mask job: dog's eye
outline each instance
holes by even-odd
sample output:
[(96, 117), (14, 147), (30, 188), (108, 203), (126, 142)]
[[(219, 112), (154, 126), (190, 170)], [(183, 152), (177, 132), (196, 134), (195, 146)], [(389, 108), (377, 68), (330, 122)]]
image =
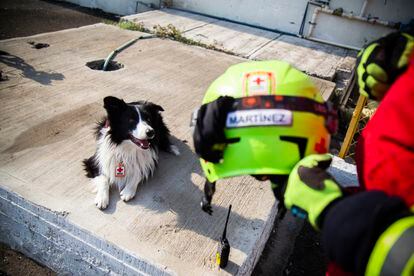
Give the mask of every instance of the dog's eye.
[(129, 123), (132, 124), (136, 123), (134, 119), (129, 119)]

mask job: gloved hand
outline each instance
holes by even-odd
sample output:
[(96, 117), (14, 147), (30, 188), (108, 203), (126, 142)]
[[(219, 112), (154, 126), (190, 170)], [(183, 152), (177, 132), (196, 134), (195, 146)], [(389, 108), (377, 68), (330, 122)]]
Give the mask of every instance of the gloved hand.
[(323, 210), (334, 200), (342, 196), (342, 193), (340, 188), (331, 175), (326, 172), (326, 169), (331, 165), (332, 157), (328, 154), (316, 154), (307, 156), (298, 162), (290, 174), (284, 196), (285, 206), (290, 209), (294, 216), (305, 218), (307, 218), (314, 228), (319, 229), (320, 225), (318, 219)]
[(371, 43), (358, 54), (357, 63), (357, 71), (359, 90), (361, 94), (375, 100), (381, 100), (388, 90), (390, 86), (402, 72), (406, 71), (410, 56), (414, 49), (414, 34), (395, 32)]
[(224, 134), (224, 130), (228, 113), (232, 107), (234, 102), (234, 98), (227, 96), (221, 97), (212, 102), (201, 106), (198, 112), (193, 137), (195, 150), (198, 155), (205, 160), (210, 162), (217, 163), (223, 158), (223, 154), (226, 144), (226, 138)]

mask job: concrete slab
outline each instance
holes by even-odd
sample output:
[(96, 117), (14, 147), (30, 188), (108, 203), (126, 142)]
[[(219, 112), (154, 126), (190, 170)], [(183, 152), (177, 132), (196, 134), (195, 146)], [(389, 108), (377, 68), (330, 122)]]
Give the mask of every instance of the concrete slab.
[(212, 24), (205, 25), (184, 33), (184, 36), (193, 40), (204, 43), (208, 45), (213, 45), (219, 49), (232, 52), (238, 55), (246, 58), (259, 49), (263, 47), (272, 40), (280, 36), (280, 34), (234, 23), (222, 21), (217, 21)]
[(332, 164), (328, 170), (328, 172), (332, 174), (335, 178), (338, 183), (343, 187), (357, 187), (359, 186), (356, 168), (356, 166), (345, 162), (343, 159), (336, 156), (334, 156), (333, 159)]
[(337, 70), (351, 70), (352, 64), (355, 64), (356, 51), (351, 50), (307, 40), (291, 36), (284, 35), (271, 42), (261, 49), (250, 56), (250, 58), (259, 60), (276, 59), (287, 61), (299, 69), (313, 76), (327, 80), (333, 81)]
[(240, 56), (247, 57), (252, 53), (256, 51), (272, 40), (280, 36), (280, 34), (255, 28), (233, 23), (195, 14), (169, 9), (159, 10), (141, 13), (123, 17), (123, 19), (143, 24), (147, 29), (152, 30), (154, 26), (160, 25), (164, 27), (172, 24), (182, 32), (184, 37), (209, 45), (214, 45), (216, 48), (235, 53)]
[(286, 60), (305, 72), (311, 75), (327, 80), (334, 80), (336, 70), (351, 71), (355, 63), (356, 55), (356, 51), (304, 39), (292, 36), (280, 34), (251, 27), (216, 19), (209, 17), (171, 9), (162, 9), (123, 17), (124, 19), (133, 21), (137, 23), (141, 23), (150, 30), (156, 25), (166, 26), (172, 24), (182, 31), (184, 36), (209, 45), (214, 45), (219, 48), (224, 50), (233, 52), (237, 55), (253, 59), (275, 59)]
[[(206, 87), (230, 65), (243, 60), (239, 58), (167, 40), (153, 39), (140, 41), (118, 55), (117, 61), (125, 65), (123, 69), (111, 72), (94, 71), (85, 66), (86, 62), (106, 57), (111, 50), (140, 34), (102, 24), (25, 38), (0, 41), (0, 49), (10, 54), (0, 56), (0, 67), (11, 80), (0, 83), (0, 217), (2, 228), (1, 240), (26, 251), (32, 256), (58, 271), (75, 273), (158, 274), (172, 274), (187, 275), (230, 274), (243, 275), (251, 272), (270, 232), (276, 210), (276, 204), (268, 184), (257, 182), (248, 176), (220, 182), (213, 204), (214, 214), (211, 218), (200, 210), (199, 203), (202, 194), (203, 178), (196, 156), (186, 141), (190, 141), (189, 114), (200, 103)], [(159, 167), (152, 179), (140, 187), (135, 199), (127, 203), (122, 202), (116, 192), (112, 193), (110, 207), (103, 213), (93, 205), (93, 189), (82, 171), (81, 160), (94, 152), (95, 144), (92, 131), (94, 122), (103, 115), (102, 98), (113, 94), (129, 101), (143, 99), (154, 101), (165, 108), (164, 117), (183, 155), (177, 157), (167, 154), (161, 154)], [(218, 272), (215, 263), (215, 251), (229, 204), (234, 204), (228, 232), (232, 249), (229, 267)], [(38, 50), (31, 48), (27, 41), (49, 43), (50, 47)]]
[(184, 37), (209, 45), (213, 45), (217, 48), (245, 58), (257, 60), (265, 60), (274, 59), (287, 61), (299, 69), (315, 77), (314, 81), (318, 87), (320, 87), (324, 98), (328, 99), (334, 90), (336, 83), (346, 83), (347, 80), (335, 79), (338, 71), (349, 73), (347, 74), (341, 74), (340, 78), (344, 77), (348, 78), (355, 62), (356, 52), (338, 47), (280, 34), (212, 18), (185, 12), (169, 9), (161, 9), (163, 10), (152, 11), (124, 17), (123, 18), (127, 20), (131, 20), (137, 23), (141, 23), (147, 28), (151, 30), (157, 25), (165, 26), (172, 24), (182, 31)]
[(179, 31), (184, 32), (218, 21), (217, 19), (212, 18), (175, 10), (169, 9), (164, 9), (162, 10), (157, 10), (125, 16), (124, 15), (123, 19), (137, 23), (142, 23), (147, 29), (152, 30), (154, 26), (161, 25), (159, 26), (165, 27), (171, 24), (175, 26)]
[(316, 86), (319, 90), (322, 96), (325, 101), (329, 100), (330, 97), (334, 91), (336, 86), (337, 85), (333, 82), (325, 80), (315, 77), (310, 76), (311, 79)]

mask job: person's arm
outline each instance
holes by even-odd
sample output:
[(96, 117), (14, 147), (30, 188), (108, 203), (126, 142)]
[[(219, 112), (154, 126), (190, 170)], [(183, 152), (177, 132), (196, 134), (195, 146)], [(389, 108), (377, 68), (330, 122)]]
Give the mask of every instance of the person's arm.
[[(380, 242), (390, 227), (402, 219), (412, 218), (412, 227), (408, 225), (404, 231), (410, 231), (414, 234), (414, 217), (405, 204), (399, 197), (389, 196), (380, 191), (363, 192), (353, 195), (344, 196), (339, 186), (332, 177), (326, 171), (330, 164), (332, 158), (328, 154), (323, 155), (310, 155), (299, 161), (290, 174), (285, 194), (285, 205), (296, 216), (308, 219), (313, 226), (321, 231), (323, 247), (329, 259), (339, 265), (345, 271), (363, 275), (374, 251), (379, 253), (373, 255), (387, 255), (394, 253), (389, 250), (383, 250), (384, 246)], [(412, 255), (414, 251), (414, 238), (407, 242), (408, 250), (397, 247), (395, 252), (403, 255), (405, 251)], [(369, 262), (382, 266), (385, 262), (380, 263), (375, 259)], [(402, 266), (392, 262), (391, 267), (398, 269)], [(408, 264), (409, 260), (404, 263), (404, 258), (400, 258), (404, 264)], [(394, 239), (395, 244), (400, 239)], [(380, 247), (379, 251), (374, 249)]]
[[(342, 199), (335, 202), (322, 213), (321, 226), (322, 245), (328, 257), (346, 271), (355, 273), (358, 275), (363, 275), (375, 244), (382, 233), (391, 225), (398, 220), (411, 215), (407, 207), (399, 197), (389, 196), (380, 191), (369, 191), (342, 198)], [(414, 239), (410, 245), (414, 246)], [(412, 247), (412, 252), (414, 252), (414, 247)]]

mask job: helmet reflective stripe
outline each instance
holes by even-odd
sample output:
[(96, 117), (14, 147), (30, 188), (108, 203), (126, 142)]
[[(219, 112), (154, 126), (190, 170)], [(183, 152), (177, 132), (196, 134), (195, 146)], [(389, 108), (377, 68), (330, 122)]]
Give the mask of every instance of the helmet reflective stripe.
[[(323, 116), (327, 122), (337, 121), (337, 112), (332, 106), (327, 103), (321, 103), (317, 101), (307, 98), (303, 97), (289, 96), (271, 95), (266, 96), (255, 96), (240, 98), (235, 100), (234, 110), (270, 109), (275, 109), (295, 111), (308, 112), (318, 115)], [(330, 125), (325, 125), (330, 133), (336, 132), (336, 129)]]
[(414, 271), (414, 216), (410, 216), (399, 220), (395, 222), (382, 233), (375, 245), (367, 264), (365, 275), (413, 275)]

